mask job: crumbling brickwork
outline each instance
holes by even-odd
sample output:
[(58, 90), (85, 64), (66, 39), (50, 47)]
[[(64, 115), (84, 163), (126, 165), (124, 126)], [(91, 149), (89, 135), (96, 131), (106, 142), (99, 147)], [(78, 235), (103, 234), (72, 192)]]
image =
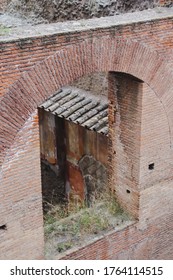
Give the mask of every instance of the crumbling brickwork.
[[(137, 190), (137, 200), (129, 200), (126, 209), (138, 219), (135, 224), (123, 230), (113, 232), (64, 258), (75, 259), (119, 259), (123, 258), (132, 259), (173, 259), (172, 231), (173, 227), (172, 215), (173, 211), (172, 196), (172, 178), (173, 106), (172, 90), (173, 86), (172, 66), (173, 60), (172, 49), (173, 45), (172, 16), (159, 13), (153, 19), (153, 14), (150, 10), (147, 15), (142, 11), (139, 16), (145, 15), (144, 20), (139, 22), (137, 18), (133, 21), (125, 22), (117, 25), (117, 17), (114, 24), (112, 17), (109, 25), (100, 27), (103, 21), (92, 21), (93, 27), (88, 28), (87, 25), (67, 32), (53, 32), (45, 37), (46, 26), (38, 27), (39, 33), (34, 33), (31, 26), (31, 34), (22, 39), (19, 35), (16, 39), (13, 34), (6, 37), (1, 37), (1, 66), (0, 103), (1, 114), (0, 119), (0, 150), (1, 210), (1, 225), (5, 225), (7, 229), (0, 230), (1, 240), (0, 258), (11, 259), (9, 258), (37, 259), (43, 257), (43, 232), (41, 196), (40, 152), (39, 148), (38, 121), (36, 114), (37, 107), (64, 85), (71, 84), (80, 77), (97, 72), (115, 72), (128, 74), (139, 82), (123, 78), (120, 82), (121, 88), (124, 88), (127, 98), (126, 100), (117, 94), (119, 105), (119, 128), (124, 130), (120, 134), (121, 145), (117, 144), (113, 147), (115, 152), (112, 163), (112, 172), (118, 170), (116, 164), (116, 155), (126, 153), (129, 159), (129, 168), (125, 182), (129, 188), (125, 188), (124, 201)], [(130, 120), (126, 118), (126, 111), (132, 120), (133, 126), (138, 135), (133, 135)], [(109, 145), (114, 142), (114, 133), (109, 138)], [(135, 185), (131, 185), (132, 173), (135, 177)], [(133, 92), (129, 91), (129, 86), (133, 88)], [(56, 28), (51, 24), (48, 28)], [(22, 37), (26, 33), (22, 29)], [(137, 122), (133, 121), (133, 112), (135, 118)], [(126, 82), (127, 88), (123, 87)], [(109, 132), (115, 133), (114, 129)], [(135, 85), (139, 86), (137, 91)], [(125, 192), (129, 189), (131, 193)], [(135, 153), (131, 151), (135, 148)], [(151, 17), (147, 16), (151, 13)]]

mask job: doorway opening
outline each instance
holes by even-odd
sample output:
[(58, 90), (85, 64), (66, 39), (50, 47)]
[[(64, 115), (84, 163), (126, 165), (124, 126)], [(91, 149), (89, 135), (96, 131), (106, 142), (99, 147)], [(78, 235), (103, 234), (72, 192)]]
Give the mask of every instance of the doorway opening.
[(42, 173), (43, 207), (45, 212), (48, 211), (51, 204), (64, 204), (69, 209), (70, 205), (79, 206), (84, 203), (89, 206), (106, 187), (107, 181), (107, 167), (108, 123), (108, 102), (106, 97), (98, 98), (89, 93), (74, 87), (64, 87), (41, 105), (39, 108), (40, 134), (41, 159)]
[[(43, 203), (45, 221), (46, 249), (48, 258), (58, 252), (65, 251), (75, 245), (82, 244), (86, 238), (90, 239), (94, 238), (95, 234), (99, 234), (109, 230), (127, 221), (129, 218), (123, 211), (110, 191), (108, 185), (108, 158), (108, 147), (109, 143), (108, 134), (109, 130), (108, 125), (108, 100), (106, 96), (99, 97), (92, 94), (91, 92), (68, 86), (61, 89), (39, 106), (40, 136), (42, 175)], [(54, 241), (58, 244), (55, 251)]]

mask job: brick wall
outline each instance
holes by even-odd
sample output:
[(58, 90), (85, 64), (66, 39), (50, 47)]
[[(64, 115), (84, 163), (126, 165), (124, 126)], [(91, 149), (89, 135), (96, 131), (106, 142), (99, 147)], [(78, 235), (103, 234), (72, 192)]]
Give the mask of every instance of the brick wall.
[(25, 124), (22, 130), (18, 134), (9, 152), (6, 156), (2, 170), (1, 185), (1, 206), (0, 225), (6, 225), (7, 230), (0, 230), (0, 236), (1, 240), (0, 245), (0, 259), (14, 259), (18, 258), (23, 259), (38, 259), (43, 258), (43, 225), (42, 204), (41, 185), (40, 162), (40, 157), (38, 125), (38, 121), (37, 112), (34, 112)]
[(83, 90), (92, 92), (92, 94), (102, 96), (102, 95), (107, 96), (108, 90), (108, 86), (107, 73), (92, 73), (92, 75), (90, 75), (84, 76), (80, 78), (71, 85), (82, 89), (84, 89)]
[(99, 260), (103, 260), (108, 259), (115, 260), (120, 259), (129, 260), (154, 259), (152, 260), (173, 259), (172, 233), (172, 229), (173, 223), (172, 218), (170, 215), (168, 218), (170, 222), (169, 224), (168, 221), (159, 223), (151, 225), (144, 229), (138, 229), (137, 223), (136, 225), (127, 226), (125, 229), (112, 232), (106, 235), (95, 242), (91, 243), (76, 250), (65, 255), (57, 255), (57, 259), (64, 259), (73, 260), (78, 259)]
[[(134, 40), (148, 47), (150, 51), (155, 50), (161, 55), (163, 55), (164, 59), (172, 65), (173, 61), (172, 51), (173, 43), (173, 35), (171, 31), (173, 24), (172, 19), (166, 19), (151, 21), (135, 24), (135, 23), (123, 25), (103, 29), (71, 33), (63, 35), (58, 34), (58, 35), (43, 36), (39, 38), (28, 38), (1, 42), (0, 47), (1, 55), (0, 60), (3, 71), (1, 72), (0, 97), (8, 90), (9, 86), (13, 84), (21, 75), (25, 71), (32, 69), (33, 65), (43, 62), (45, 58), (54, 54), (63, 47), (81, 42), (81, 40), (85, 40), (89, 39), (89, 42), (95, 36), (99, 37), (108, 36), (119, 39), (124, 40), (128, 39), (129, 43)], [(137, 44), (136, 42), (135, 49), (137, 49)], [(121, 48), (117, 51), (121, 52)]]
[[(131, 186), (131, 191), (138, 187), (137, 197), (133, 197), (135, 208), (128, 207), (139, 220), (137, 224), (101, 239), (97, 242), (72, 254), (69, 258), (173, 258), (172, 253), (172, 216), (173, 210), (171, 205), (172, 183), (171, 171), (173, 123), (173, 101), (172, 96), (173, 80), (171, 67), (173, 62), (172, 47), (173, 43), (172, 18), (124, 25), (76, 32), (68, 34), (55, 35), (25, 39), (8, 40), (1, 42), (1, 60), (0, 105), (1, 112), (0, 121), (0, 155), (1, 169), (0, 173), (1, 185), (1, 225), (6, 225), (8, 230), (1, 230), (1, 258), (43, 258), (43, 239), (40, 172), (38, 122), (35, 113), (37, 106), (54, 93), (58, 88), (71, 83), (79, 77), (97, 72), (125, 72), (144, 81), (142, 89), (143, 93), (139, 89), (139, 99), (135, 99), (136, 83), (131, 80), (127, 82), (135, 90), (131, 95), (127, 86), (127, 102), (120, 98), (119, 101), (121, 110), (119, 116), (122, 121), (118, 127), (124, 127), (121, 141), (126, 149), (126, 153), (131, 160), (137, 173), (138, 184)], [(126, 111), (129, 115), (130, 119), (137, 118), (137, 123), (133, 123), (136, 131), (140, 132), (140, 139), (136, 138), (129, 130), (131, 124), (126, 117)], [(121, 146), (110, 146), (121, 155)], [(154, 163), (154, 170), (149, 170), (147, 165)], [(109, 145), (114, 142), (114, 134), (109, 140)], [(113, 157), (112, 166), (117, 163)], [(127, 184), (131, 184), (128, 177)], [(141, 127), (136, 126), (141, 122)], [(134, 146), (136, 150), (132, 153)], [(122, 89), (124, 87), (122, 79)], [(126, 103), (127, 107), (123, 107)]]
[[(46, 37), (42, 39), (22, 40), (12, 43), (1, 43), (2, 80), (1, 87), (1, 98), (7, 92), (4, 98), (8, 99), (10, 95), (7, 91), (8, 87), (13, 83), (13, 85), (10, 89), (11, 94), (17, 98), (16, 91), (20, 86), (20, 95), (23, 90), (32, 92), (33, 102), (27, 100), (27, 94), (23, 102), (27, 103), (24, 107), (27, 107), (25, 114), (29, 116), (29, 109), (39, 104), (46, 98), (53, 94), (57, 88), (70, 83), (77, 78), (90, 72), (105, 71), (112, 69), (133, 74), (151, 85), (151, 86), (163, 100), (164, 105), (170, 107), (170, 99), (162, 97), (170, 94), (170, 84), (172, 80), (169, 65), (171, 61), (172, 34), (168, 30), (173, 27), (170, 19), (164, 21), (154, 22), (152, 28), (153, 32), (151, 32), (151, 23), (147, 24), (147, 32), (142, 24), (129, 26), (121, 27), (112, 35), (113, 30), (105, 31), (108, 35), (99, 39), (90, 40), (86, 37), (91, 35), (82, 32), (81, 35), (84, 41), (78, 42), (79, 35), (68, 35), (68, 39), (72, 47), (68, 47), (65, 36), (60, 36)], [(104, 31), (94, 31), (91, 36), (98, 35), (96, 36), (104, 35)], [(56, 67), (62, 67), (61, 75), (56, 74)], [(101, 61), (98, 66), (98, 62), (101, 58), (101, 54), (105, 56), (105, 62)], [(3, 142), (3, 146), (7, 146), (11, 143), (7, 139)], [(168, 117), (171, 126), (172, 119), (171, 116), (171, 110)], [(73, 68), (72, 72), (68, 66), (70, 61)], [(170, 34), (169, 38), (164, 36), (168, 31)], [(67, 64), (63, 64), (65, 60), (69, 60)], [(146, 69), (145, 58), (148, 62)], [(123, 35), (119, 41), (119, 34)], [(108, 55), (107, 48), (111, 48)], [(153, 71), (157, 74), (153, 78)], [(78, 53), (81, 48), (81, 57)], [(124, 39), (125, 33), (128, 40)], [(23, 72), (26, 73), (19, 79)], [(20, 127), (21, 120), (17, 123)], [(115, 44), (116, 48), (110, 47)], [(91, 48), (95, 49), (92, 54)], [(34, 62), (36, 67), (32, 68)], [(135, 62), (133, 55), (131, 54), (135, 54)], [(111, 54), (114, 59), (110, 59)], [(51, 78), (51, 83), (47, 82)], [(124, 28), (124, 36), (122, 31)], [(54, 76), (50, 75), (54, 72)], [(47, 56), (49, 58), (44, 60)], [(164, 72), (164, 79), (162, 74)], [(19, 80), (14, 84), (17, 79)]]
[[(109, 109), (109, 146), (110, 178), (109, 184), (115, 193), (119, 200), (121, 205), (137, 218), (139, 214), (139, 198), (140, 190), (144, 190), (159, 184), (165, 184), (167, 180), (172, 180), (172, 150), (170, 150), (170, 134), (168, 121), (164, 106), (159, 100), (157, 96), (148, 85), (139, 81), (134, 78), (123, 74), (116, 74), (112, 72), (109, 75), (109, 89), (108, 94), (110, 102)], [(162, 193), (162, 196), (168, 198), (170, 195)], [(144, 216), (141, 220), (145, 219)], [(158, 194), (159, 202), (160, 199)]]
[(111, 161), (112, 170), (110, 175), (112, 182), (112, 187), (116, 194), (121, 205), (137, 218), (138, 218), (139, 201), (139, 178), (140, 156), (141, 127), (142, 109), (143, 83), (133, 77), (127, 75), (111, 73), (108, 80), (109, 84), (108, 97), (110, 101), (109, 112), (109, 138), (111, 139), (110, 158), (114, 157)]
[[(138, 218), (138, 222), (121, 230), (117, 230), (102, 237), (99, 240), (77, 250), (73, 250), (66, 255), (57, 255), (57, 259), (173, 259), (172, 233), (173, 221), (172, 215), (173, 211), (172, 199), (173, 195), (172, 183), (171, 164), (172, 153), (170, 149), (170, 137), (167, 119), (163, 105), (158, 98), (146, 84), (142, 83), (142, 92), (139, 97), (140, 103), (133, 108), (134, 116), (138, 111), (140, 118), (140, 131), (132, 137), (130, 133), (128, 122), (133, 125), (135, 131), (135, 124), (132, 117), (128, 118), (128, 114), (123, 115), (135, 102), (134, 98), (135, 88), (131, 85), (135, 82), (133, 78), (125, 80), (125, 75), (120, 82), (122, 83), (126, 82), (131, 84), (129, 92), (123, 91), (126, 98), (133, 103), (129, 104), (122, 102), (123, 108), (115, 108), (122, 112), (116, 124), (123, 126), (126, 120), (126, 125), (122, 134), (129, 136), (126, 143), (122, 141), (121, 145), (114, 142), (118, 134), (112, 137), (113, 143), (109, 149), (112, 161), (110, 165), (115, 164), (111, 171), (117, 176), (117, 165), (125, 164), (122, 157), (117, 160), (118, 155), (122, 155), (126, 154), (136, 138), (135, 148), (138, 148), (136, 154), (134, 148), (134, 155), (129, 158), (137, 160), (132, 163), (138, 167), (137, 172), (137, 181), (134, 187), (138, 188), (139, 199), (138, 203), (139, 207)], [(112, 73), (109, 76), (109, 99), (114, 101), (118, 94), (118, 82), (116, 74)], [(110, 123), (113, 116), (114, 104), (110, 104), (109, 112)], [(125, 180), (128, 175), (128, 169), (126, 174), (120, 178), (126, 187), (131, 184), (126, 184)], [(113, 99), (111, 99), (110, 85), (110, 81), (114, 82), (113, 93)], [(131, 198), (127, 203), (126, 209), (131, 211), (132, 201)], [(115, 130), (110, 124), (110, 139)], [(154, 161), (154, 169), (149, 170), (148, 165)], [(123, 199), (131, 195), (124, 192)], [(121, 99), (119, 98), (120, 104), (115, 102), (121, 107)], [(128, 93), (131, 93), (131, 99), (130, 97)], [(120, 140), (124, 140), (122, 136)], [(116, 188), (117, 190), (117, 185), (115, 181)]]
[[(141, 160), (140, 163), (140, 189), (145, 189), (159, 182), (172, 179), (172, 150), (170, 150), (170, 129), (169, 124), (167, 118), (167, 114), (165, 114), (165, 109), (163, 105), (158, 98), (158, 96), (144, 83), (144, 92), (142, 102), (142, 107), (141, 132), (140, 155)], [(151, 164), (153, 163), (153, 170)]]

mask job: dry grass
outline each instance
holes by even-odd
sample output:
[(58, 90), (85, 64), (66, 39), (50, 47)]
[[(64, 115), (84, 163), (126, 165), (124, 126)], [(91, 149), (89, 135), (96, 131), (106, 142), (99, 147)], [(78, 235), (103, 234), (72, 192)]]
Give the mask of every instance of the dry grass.
[(78, 205), (73, 211), (69, 213), (65, 207), (59, 206), (52, 206), (52, 208), (45, 216), (45, 226), (46, 248), (46, 258), (52, 258), (52, 256), (65, 251), (75, 246), (82, 245), (85, 240), (91, 240), (98, 235), (110, 230), (118, 226), (130, 218), (121, 208), (114, 198), (109, 194), (104, 194), (104, 196), (100, 197), (93, 205), (92, 207), (88, 208), (84, 205), (79, 207)]

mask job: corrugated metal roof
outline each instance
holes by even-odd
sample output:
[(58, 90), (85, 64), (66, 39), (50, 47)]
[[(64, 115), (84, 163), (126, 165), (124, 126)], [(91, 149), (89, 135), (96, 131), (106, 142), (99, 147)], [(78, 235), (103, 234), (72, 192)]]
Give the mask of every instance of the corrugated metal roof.
[(105, 135), (108, 135), (108, 101), (106, 97), (99, 98), (93, 95), (89, 92), (77, 88), (71, 87), (64, 87), (42, 104), (38, 108), (43, 108), (47, 111), (51, 112), (51, 113), (80, 125), (90, 130), (96, 131)]

